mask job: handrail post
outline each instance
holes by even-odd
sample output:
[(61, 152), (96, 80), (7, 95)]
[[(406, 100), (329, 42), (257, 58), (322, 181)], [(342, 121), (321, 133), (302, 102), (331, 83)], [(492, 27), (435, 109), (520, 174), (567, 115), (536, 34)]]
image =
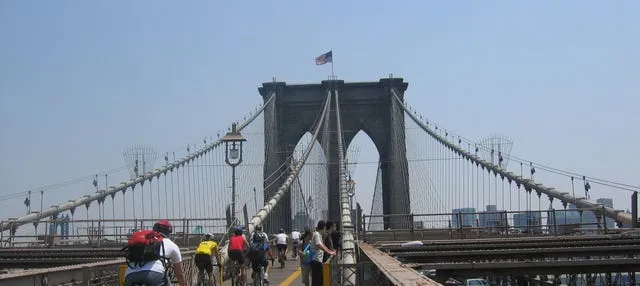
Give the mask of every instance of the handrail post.
[(552, 209), (553, 220), (554, 234), (556, 236), (558, 236), (557, 224), (557, 220), (556, 211), (555, 209)]

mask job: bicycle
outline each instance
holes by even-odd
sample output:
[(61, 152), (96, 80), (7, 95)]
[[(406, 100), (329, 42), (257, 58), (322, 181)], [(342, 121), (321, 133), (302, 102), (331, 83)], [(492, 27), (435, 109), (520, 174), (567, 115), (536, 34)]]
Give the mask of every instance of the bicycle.
[(199, 270), (198, 273), (198, 281), (196, 285), (201, 286), (210, 286), (214, 285), (212, 281), (209, 280), (208, 276), (205, 271)]
[(237, 286), (241, 286), (243, 285), (242, 280), (241, 267), (242, 267), (237, 261), (233, 261), (233, 265), (231, 279), (231, 285)]
[[(213, 276), (213, 280), (210, 280), (205, 270), (199, 270), (198, 273), (198, 281), (196, 285), (199, 286), (214, 286), (216, 282), (216, 280), (215, 276)], [(214, 264), (214, 267), (218, 267), (220, 269), (221, 264)]]
[(285, 266), (286, 254), (286, 250), (282, 248), (278, 248), (278, 260), (280, 264), (281, 269), (283, 269)]
[[(258, 267), (258, 273), (254, 272), (252, 273), (253, 285), (254, 286), (268, 286), (269, 284), (269, 282), (265, 281), (265, 267), (261, 265), (261, 266)], [(256, 276), (257, 274), (257, 278)]]
[(293, 241), (292, 244), (292, 257), (293, 259), (297, 259), (298, 253), (299, 241)]

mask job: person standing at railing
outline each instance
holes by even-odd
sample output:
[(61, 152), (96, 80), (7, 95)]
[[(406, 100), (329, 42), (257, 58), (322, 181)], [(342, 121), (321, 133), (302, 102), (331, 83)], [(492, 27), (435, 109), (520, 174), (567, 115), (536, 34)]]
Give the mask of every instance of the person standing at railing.
[(312, 286), (323, 286), (323, 258), (325, 253), (330, 256), (336, 253), (323, 244), (323, 234), (325, 234), (325, 228), (326, 226), (324, 221), (320, 220), (317, 224), (316, 231), (313, 233), (311, 241), (311, 250), (313, 253), (310, 265), (312, 278)]
[[(322, 234), (323, 243), (327, 248), (331, 250), (335, 250), (332, 238), (330, 234), (335, 230), (335, 225), (334, 221), (327, 221), (325, 224), (325, 228)], [(330, 255), (326, 252), (323, 256), (323, 262), (325, 262), (329, 259)]]
[(336, 252), (336, 256), (342, 250), (342, 246), (341, 242), (342, 238), (342, 234), (339, 229), (338, 225), (336, 224), (334, 228), (329, 234), (331, 238), (333, 248)]
[(306, 229), (302, 235), (302, 243), (301, 248), (297, 250), (300, 259), (302, 282), (305, 286), (310, 286), (311, 261), (313, 254), (311, 248), (310, 242), (312, 237), (312, 233), (310, 229)]

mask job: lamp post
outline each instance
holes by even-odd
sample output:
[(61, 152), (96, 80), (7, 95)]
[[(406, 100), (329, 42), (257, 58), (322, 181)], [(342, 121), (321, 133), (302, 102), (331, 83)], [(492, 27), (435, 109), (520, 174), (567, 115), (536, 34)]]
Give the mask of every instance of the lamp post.
[(232, 195), (231, 210), (232, 222), (231, 226), (236, 226), (236, 188), (235, 167), (239, 165), (242, 161), (243, 157), (242, 158), (243, 150), (242, 148), (243, 142), (247, 140), (237, 130), (237, 125), (234, 121), (231, 131), (226, 134), (221, 140), (221, 141), (225, 143), (225, 160), (228, 165), (232, 167)]
[(349, 178), (346, 182), (347, 192), (349, 199), (350, 214), (352, 214), (352, 221), (355, 227), (355, 231), (356, 235), (358, 231), (357, 225), (358, 227), (357, 214), (355, 219), (353, 219), (353, 207), (352, 200), (353, 202), (353, 197), (355, 194), (355, 181), (352, 180), (350, 175)]

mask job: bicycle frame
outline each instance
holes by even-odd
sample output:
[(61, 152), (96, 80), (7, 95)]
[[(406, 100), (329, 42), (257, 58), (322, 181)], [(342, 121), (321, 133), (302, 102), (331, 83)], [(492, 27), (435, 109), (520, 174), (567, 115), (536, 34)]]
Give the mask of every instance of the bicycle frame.
[(253, 285), (256, 286), (263, 286), (264, 284), (264, 279), (265, 267), (263, 266), (261, 266), (258, 268), (259, 270), (257, 279), (254, 279), (253, 281)]
[(242, 271), (241, 266), (237, 261), (233, 261), (232, 271), (231, 278), (231, 284), (234, 285), (242, 285)]

